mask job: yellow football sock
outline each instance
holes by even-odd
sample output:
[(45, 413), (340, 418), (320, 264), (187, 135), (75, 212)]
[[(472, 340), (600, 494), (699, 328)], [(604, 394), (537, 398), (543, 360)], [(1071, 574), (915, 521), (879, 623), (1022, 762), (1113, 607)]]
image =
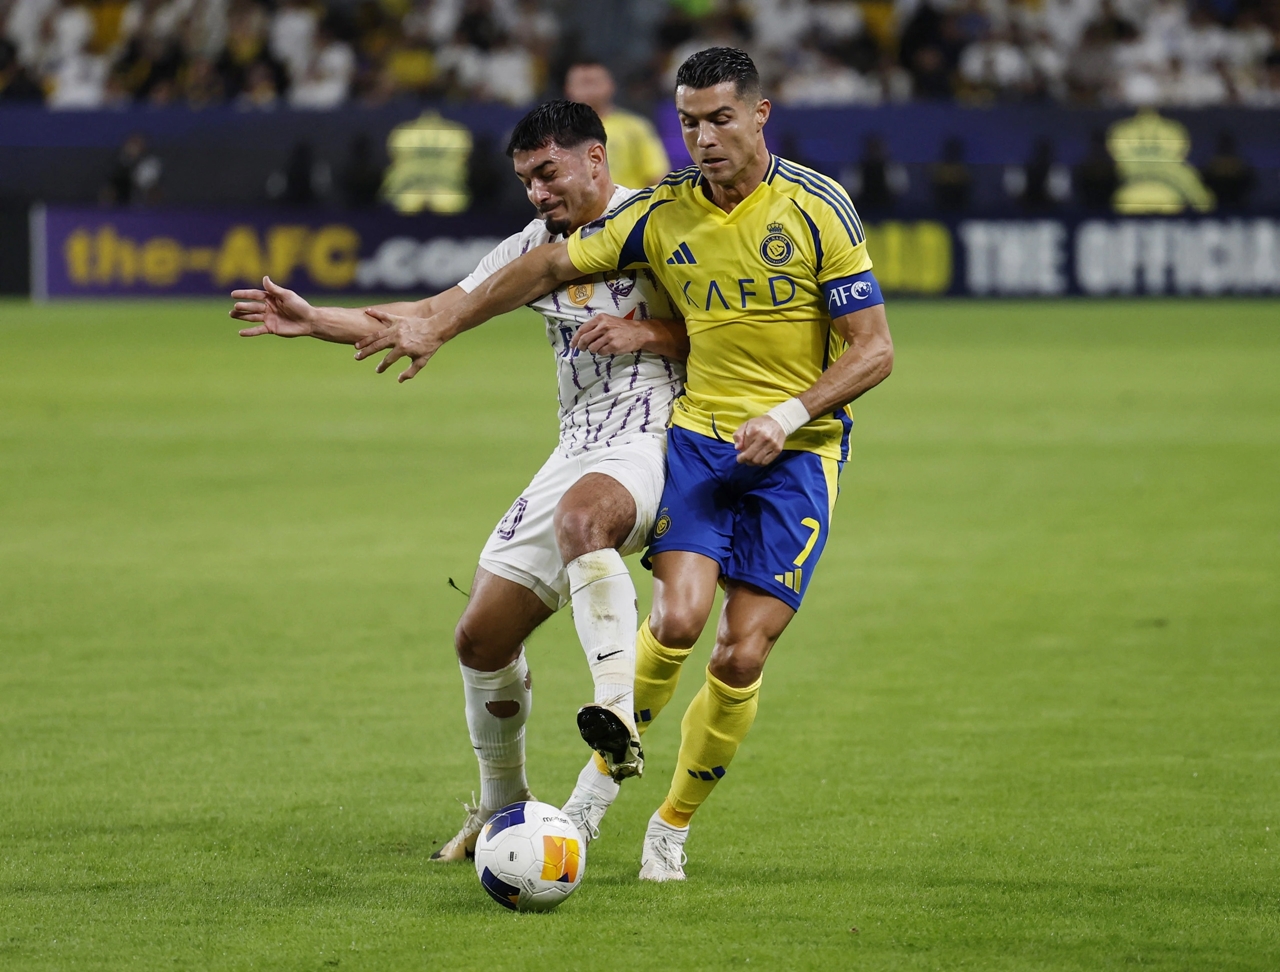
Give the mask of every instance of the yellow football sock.
[(676, 690), (684, 662), (693, 648), (670, 648), (659, 643), (650, 628), (650, 621), (647, 616), (640, 626), (637, 637), (635, 681), (635, 712), (638, 731), (643, 734), (651, 723), (669, 702)]
[(708, 669), (705, 684), (692, 701), (682, 721), (682, 741), (672, 786), (658, 814), (669, 824), (682, 827), (687, 825), (694, 812), (707, 798), (718, 781), (723, 777), (739, 746), (751, 727), (757, 711), (761, 679), (746, 688), (737, 688), (720, 681)]
[[(677, 687), (683, 665), (693, 648), (669, 648), (658, 642), (650, 627), (650, 621), (647, 616), (639, 627), (636, 643), (635, 697), (635, 718), (638, 731), (642, 736), (652, 722), (671, 699)], [(596, 767), (604, 776), (609, 774), (602, 758), (597, 753), (594, 758)]]

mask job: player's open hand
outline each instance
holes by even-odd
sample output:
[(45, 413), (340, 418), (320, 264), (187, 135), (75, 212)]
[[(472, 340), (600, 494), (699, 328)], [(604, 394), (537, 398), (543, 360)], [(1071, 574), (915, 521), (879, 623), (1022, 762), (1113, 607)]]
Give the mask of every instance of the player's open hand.
[(596, 314), (579, 327), (569, 344), (574, 350), (583, 350), (602, 356), (632, 353), (643, 350), (645, 335), (645, 322), (607, 314)]
[(749, 420), (737, 429), (732, 436), (737, 453), (737, 463), (764, 466), (776, 460), (783, 450), (787, 436), (782, 426), (772, 416), (764, 415)]
[(276, 284), (267, 277), (263, 277), (263, 289), (245, 289), (232, 291), (231, 296), (235, 302), (229, 316), (237, 320), (258, 325), (239, 330), (240, 336), (251, 337), (269, 334), (289, 338), (311, 335), (314, 309), (307, 301), (294, 292)]
[(381, 330), (357, 342), (356, 360), (363, 360), (384, 350), (389, 351), (376, 368), (377, 373), (382, 374), (396, 361), (403, 357), (411, 358), (410, 366), (398, 376), (398, 381), (403, 382), (413, 378), (426, 364), (445, 341), (438, 317), (414, 318), (395, 315), (376, 308), (367, 308), (365, 314), (384, 326)]

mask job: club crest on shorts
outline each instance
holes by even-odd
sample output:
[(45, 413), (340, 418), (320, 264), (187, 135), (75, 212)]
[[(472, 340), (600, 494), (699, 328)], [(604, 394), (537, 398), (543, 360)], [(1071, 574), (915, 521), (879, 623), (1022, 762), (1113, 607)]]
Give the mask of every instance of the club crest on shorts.
[(515, 502), (501, 520), (496, 530), (497, 536), (504, 541), (508, 541), (513, 538), (517, 528), (521, 523), (529, 501), (521, 495)]
[(566, 284), (565, 291), (570, 302), (579, 307), (585, 306), (592, 298), (594, 291), (594, 283), (589, 280), (580, 280)]
[(787, 263), (792, 257), (794, 253), (794, 246), (789, 237), (785, 234), (783, 225), (779, 222), (773, 222), (767, 225), (768, 234), (763, 240), (760, 247), (760, 253), (765, 262), (771, 266), (779, 267)]
[(654, 525), (654, 534), (655, 538), (661, 538), (670, 529), (671, 523), (671, 519), (664, 508)]

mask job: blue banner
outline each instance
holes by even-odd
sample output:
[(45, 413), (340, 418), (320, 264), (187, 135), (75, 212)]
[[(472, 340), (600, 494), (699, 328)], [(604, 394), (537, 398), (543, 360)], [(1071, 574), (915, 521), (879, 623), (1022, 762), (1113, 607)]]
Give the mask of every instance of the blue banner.
[[(237, 214), (227, 212), (36, 207), (32, 215), (32, 291), (36, 297), (225, 295), (232, 288), (257, 285), (264, 275), (306, 294), (434, 293), (449, 288), (473, 269), (482, 256), (519, 225), (498, 217), (440, 216), (400, 217), (388, 213), (348, 214), (318, 211)], [(867, 223), (867, 239), (879, 283), (888, 295), (1010, 297), (1280, 294), (1280, 217), (1174, 217), (898, 220)]]
[(32, 213), (32, 292), (35, 297), (224, 295), (233, 288), (259, 285), (264, 274), (283, 285), (307, 293), (435, 293), (452, 286), (473, 270), (481, 257), (522, 225), (501, 217), (433, 216), (402, 217), (384, 212), (353, 214), (310, 210), (243, 213), (218, 211), (112, 210), (37, 206)]

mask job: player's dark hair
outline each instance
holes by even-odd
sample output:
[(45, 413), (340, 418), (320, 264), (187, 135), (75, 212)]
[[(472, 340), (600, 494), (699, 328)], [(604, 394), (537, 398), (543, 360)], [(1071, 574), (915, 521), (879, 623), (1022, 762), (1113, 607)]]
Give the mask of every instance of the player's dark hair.
[(758, 97), (761, 90), (760, 78), (757, 68), (748, 54), (740, 49), (727, 47), (714, 47), (691, 54), (679, 67), (676, 78), (676, 87), (684, 86), (696, 89), (703, 89), (727, 82), (734, 82), (736, 95), (744, 101)]
[(510, 158), (518, 151), (532, 151), (553, 143), (563, 148), (573, 148), (590, 141), (606, 144), (607, 137), (603, 124), (594, 110), (587, 105), (558, 98), (538, 106), (524, 116), (516, 125), (508, 142), (506, 153)]

